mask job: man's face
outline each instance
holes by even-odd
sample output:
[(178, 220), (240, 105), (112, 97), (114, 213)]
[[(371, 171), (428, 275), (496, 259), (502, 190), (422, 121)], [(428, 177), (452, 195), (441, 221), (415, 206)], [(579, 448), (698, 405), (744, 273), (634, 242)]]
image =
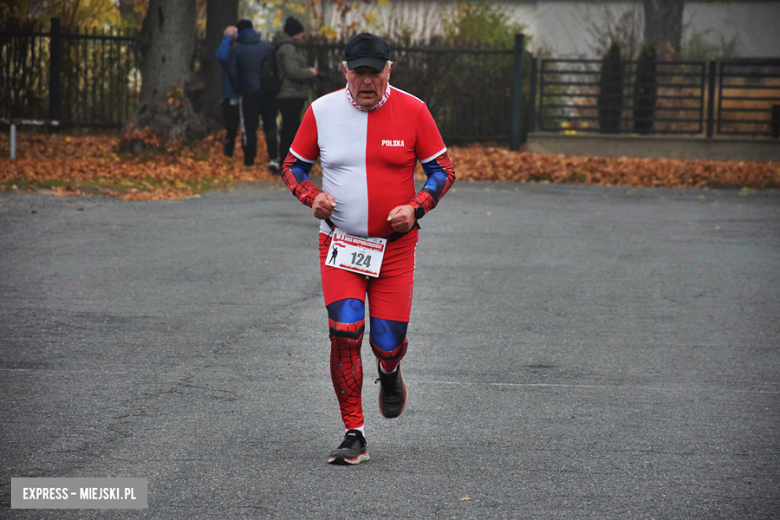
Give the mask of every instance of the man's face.
[(384, 69), (380, 71), (367, 66), (358, 67), (349, 71), (344, 63), (343, 68), (350, 92), (355, 101), (362, 107), (367, 110), (373, 108), (383, 97), (387, 88), (392, 67), (392, 63), (388, 61)]

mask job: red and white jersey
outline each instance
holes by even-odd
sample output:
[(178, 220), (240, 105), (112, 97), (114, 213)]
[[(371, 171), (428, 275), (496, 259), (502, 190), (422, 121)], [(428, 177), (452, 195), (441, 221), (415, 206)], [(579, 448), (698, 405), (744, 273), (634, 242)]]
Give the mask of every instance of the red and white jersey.
[[(444, 153), (446, 149), (437, 127), (425, 103), (412, 95), (388, 85), (385, 99), (379, 108), (369, 111), (357, 109), (343, 88), (315, 100), (305, 114), (290, 150), (299, 160), (314, 163), (319, 156), (323, 171), (323, 191), (333, 195), (338, 203), (331, 219), (336, 226), (347, 232), (365, 236), (386, 237), (394, 232), (387, 218), (393, 207), (409, 203), (415, 196), (414, 172), (417, 160), (424, 164)], [(330, 233), (330, 227), (323, 221), (320, 232)]]

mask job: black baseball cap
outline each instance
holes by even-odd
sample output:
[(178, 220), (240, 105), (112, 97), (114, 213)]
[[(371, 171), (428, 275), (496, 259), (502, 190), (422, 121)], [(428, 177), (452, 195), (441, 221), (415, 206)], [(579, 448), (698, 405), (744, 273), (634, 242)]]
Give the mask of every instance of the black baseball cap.
[(358, 67), (367, 66), (381, 71), (385, 68), (386, 62), (390, 60), (390, 51), (389, 46), (381, 37), (368, 33), (360, 33), (352, 38), (347, 44), (345, 48), (345, 59), (348, 69), (352, 70)]

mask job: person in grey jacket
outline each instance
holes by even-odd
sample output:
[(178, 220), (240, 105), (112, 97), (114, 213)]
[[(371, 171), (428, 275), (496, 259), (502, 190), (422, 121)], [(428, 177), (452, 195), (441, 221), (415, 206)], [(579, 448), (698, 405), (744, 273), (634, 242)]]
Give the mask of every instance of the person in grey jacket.
[(283, 31), (278, 32), (274, 37), (273, 43), (276, 48), (276, 59), (280, 77), (283, 79), (281, 89), (276, 97), (282, 117), (282, 127), (280, 133), (280, 144), (279, 157), (283, 162), (286, 158), (301, 121), (301, 112), (308, 97), (312, 79), (316, 77), (318, 70), (314, 67), (308, 67), (306, 54), (299, 44), (305, 36), (303, 24), (292, 16), (287, 18)]
[(242, 20), (237, 23), (238, 35), (234, 44), (230, 49), (228, 61), (228, 71), (231, 84), (241, 97), (242, 131), (242, 147), (244, 154), (244, 166), (253, 166), (257, 151), (257, 138), (258, 118), (262, 116), (265, 137), (269, 158), (268, 168), (275, 174), (279, 174), (278, 149), (276, 121), (277, 108), (275, 99), (271, 96), (264, 95), (261, 89), (260, 71), (263, 60), (269, 53), (274, 53), (274, 48), (271, 44), (260, 39), (249, 20)]

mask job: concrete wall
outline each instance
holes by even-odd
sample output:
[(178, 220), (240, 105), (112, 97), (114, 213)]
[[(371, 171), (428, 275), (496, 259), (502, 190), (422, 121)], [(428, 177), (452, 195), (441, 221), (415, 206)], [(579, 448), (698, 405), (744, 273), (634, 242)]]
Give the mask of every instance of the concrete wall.
[(684, 160), (763, 160), (780, 161), (780, 139), (741, 138), (729, 138), (717, 137), (709, 139), (701, 137), (675, 136), (649, 136), (585, 134), (579, 135), (568, 135), (556, 133), (536, 132), (528, 135), (526, 150), (530, 152), (549, 154), (560, 154), (580, 156), (653, 158), (666, 158)]

